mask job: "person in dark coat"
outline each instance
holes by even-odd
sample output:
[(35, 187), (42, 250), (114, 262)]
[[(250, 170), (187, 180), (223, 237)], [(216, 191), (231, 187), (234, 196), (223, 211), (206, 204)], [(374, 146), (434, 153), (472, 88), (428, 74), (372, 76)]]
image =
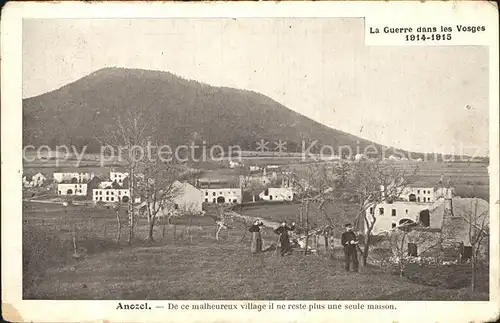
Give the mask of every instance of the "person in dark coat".
[(274, 230), (274, 233), (280, 235), (279, 239), (281, 247), (281, 248), (280, 252), (282, 257), (286, 254), (290, 253), (292, 249), (290, 244), (288, 231), (293, 231), (295, 228), (295, 224), (296, 223), (292, 222), (292, 226), (287, 226), (286, 222), (282, 222), (282, 223), (279, 227)]
[(353, 266), (353, 271), (357, 273), (359, 264), (358, 262), (357, 247), (358, 241), (353, 229), (352, 225), (349, 223), (345, 225), (346, 231), (342, 234), (341, 239), (341, 243), (344, 247), (345, 261), (345, 270), (348, 271), (350, 270), (350, 264), (352, 260)]
[(264, 224), (260, 220), (256, 220), (250, 227), (248, 231), (252, 233), (251, 248), (251, 252), (254, 253), (258, 253), (262, 252), (262, 242), (261, 231), (260, 233), (261, 228)]

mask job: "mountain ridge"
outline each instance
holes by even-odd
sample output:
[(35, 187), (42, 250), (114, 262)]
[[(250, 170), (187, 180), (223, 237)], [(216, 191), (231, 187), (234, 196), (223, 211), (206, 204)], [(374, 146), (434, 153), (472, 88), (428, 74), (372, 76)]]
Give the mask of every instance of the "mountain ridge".
[(272, 142), (280, 140), (288, 142), (288, 151), (297, 151), (301, 146), (302, 139), (317, 140), (320, 145), (330, 145), (336, 149), (342, 145), (363, 149), (369, 144), (381, 150), (384, 146), (373, 142), (327, 126), (292, 110), (269, 97), (255, 91), (226, 87), (220, 87), (181, 77), (170, 72), (118, 67), (105, 67), (52, 91), (28, 98), (23, 99), (23, 145), (63, 145), (88, 146), (90, 151), (96, 151), (98, 147), (97, 137), (102, 135), (104, 129), (116, 115), (135, 109), (142, 109), (146, 112), (157, 114), (161, 135), (168, 143), (181, 144), (197, 134), (210, 145), (217, 144), (225, 147), (234, 144), (240, 145), (244, 149), (252, 150), (254, 144), (262, 139)]

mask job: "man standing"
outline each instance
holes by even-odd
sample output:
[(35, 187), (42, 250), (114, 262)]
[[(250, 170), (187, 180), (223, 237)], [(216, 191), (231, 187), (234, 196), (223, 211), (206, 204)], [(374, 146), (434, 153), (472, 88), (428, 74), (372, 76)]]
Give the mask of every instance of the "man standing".
[(291, 227), (287, 226), (286, 222), (284, 221), (279, 227), (274, 230), (274, 233), (278, 234), (281, 247), (280, 252), (281, 256), (283, 256), (291, 252), (291, 244), (290, 244), (288, 231), (293, 231), (295, 228), (295, 224), (293, 221)]
[(352, 224), (348, 223), (345, 226), (346, 230), (341, 237), (341, 243), (344, 247), (345, 261), (345, 267), (346, 271), (349, 271), (351, 259), (353, 263), (353, 271), (356, 272), (358, 271), (358, 263), (357, 246), (358, 242), (356, 236), (352, 230)]

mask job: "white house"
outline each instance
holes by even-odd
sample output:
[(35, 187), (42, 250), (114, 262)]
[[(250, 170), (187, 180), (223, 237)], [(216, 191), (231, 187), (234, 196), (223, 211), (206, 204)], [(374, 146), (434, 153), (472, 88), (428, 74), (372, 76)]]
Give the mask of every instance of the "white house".
[(55, 182), (60, 183), (67, 181), (67, 182), (76, 183), (83, 183), (87, 182), (93, 178), (95, 174), (91, 173), (87, 173), (69, 172), (56, 172), (53, 174), (53, 178)]
[(46, 178), (42, 173), (38, 173), (32, 176), (30, 175), (25, 175), (23, 178), (23, 186), (26, 187), (39, 187), (43, 185), (46, 180)]
[(103, 181), (99, 183), (98, 186), (99, 189), (105, 189), (112, 186), (113, 181)]
[[(125, 203), (129, 202), (130, 197), (130, 193), (129, 189), (117, 189), (111, 188), (103, 189), (99, 188), (97, 189), (93, 189), (93, 194), (92, 199), (94, 203), (99, 202), (110, 203), (121, 202)], [(136, 199), (136, 202), (140, 201), (140, 199)]]
[(435, 193), (435, 189), (432, 187), (408, 187), (403, 190), (403, 191), (400, 196), (400, 198), (406, 200), (404, 201), (417, 202), (422, 202), (431, 203), (435, 201), (436, 199)]
[(87, 195), (87, 184), (85, 183), (60, 183), (57, 185), (58, 195), (64, 195), (62, 196), (70, 195), (83, 196)]
[(279, 187), (277, 188), (268, 188), (259, 194), (259, 198), (262, 200), (275, 201), (292, 201), (293, 199), (294, 194), (291, 188), (285, 187)]
[[(156, 216), (160, 218), (188, 214), (203, 214), (202, 205), (202, 192), (198, 189), (189, 183), (177, 181), (173, 183), (173, 190), (172, 192), (173, 196), (172, 200), (167, 202), (163, 208), (159, 210)], [(138, 207), (142, 212), (146, 212), (147, 201), (143, 201)]]
[(110, 174), (110, 181), (112, 182), (116, 181), (118, 184), (122, 185), (125, 178), (129, 176), (129, 173), (127, 172), (121, 172), (111, 171)]
[(174, 190), (173, 195), (174, 193), (173, 201), (168, 204), (170, 209), (182, 211), (185, 213), (201, 213), (203, 200), (202, 199), (202, 192), (198, 189), (192, 185), (187, 182), (182, 182), (177, 181), (173, 184)]
[(207, 203), (211, 203), (222, 204), (229, 203), (236, 204), (241, 203), (242, 199), (242, 188), (204, 188), (201, 189), (203, 201)]

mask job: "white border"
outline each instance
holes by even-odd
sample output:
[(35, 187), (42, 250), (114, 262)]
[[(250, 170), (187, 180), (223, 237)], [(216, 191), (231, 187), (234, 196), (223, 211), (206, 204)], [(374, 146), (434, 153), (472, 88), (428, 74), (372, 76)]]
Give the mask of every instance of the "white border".
[[(126, 322), (155, 321), (187, 322), (191, 321), (246, 322), (254, 321), (269, 322), (285, 321), (308, 322), (356, 322), (360, 321), (435, 322), (464, 322), (480, 320), (493, 320), (498, 316), (499, 300), (499, 192), (498, 188), (499, 158), (498, 43), (498, 11), (494, 3), (488, 2), (346, 2), (244, 2), (222, 3), (211, 2), (199, 3), (108, 3), (36, 3), (10, 2), (3, 8), (1, 23), (1, 65), (2, 94), (1, 129), (2, 167), (1, 172), (2, 204), (2, 297), (5, 319), (18, 321), (11, 309), (18, 311), (23, 320), (40, 322), (105, 320)], [(164, 18), (168, 17), (366, 17), (368, 22), (384, 21), (388, 24), (392, 21), (417, 21), (421, 22), (458, 21), (475, 21), (488, 27), (487, 35), (479, 43), (489, 46), (490, 88), (490, 158), (491, 242), (491, 276), (490, 283), (491, 297), (489, 302), (376, 302), (397, 304), (398, 311), (328, 311), (312, 312), (302, 311), (270, 312), (186, 311), (170, 312), (166, 310), (140, 311), (115, 311), (117, 301), (22, 301), (21, 270), (21, 237), (22, 219), (21, 215), (22, 123), (22, 80), (21, 43), (23, 18)], [(148, 302), (152, 304), (166, 302)]]

